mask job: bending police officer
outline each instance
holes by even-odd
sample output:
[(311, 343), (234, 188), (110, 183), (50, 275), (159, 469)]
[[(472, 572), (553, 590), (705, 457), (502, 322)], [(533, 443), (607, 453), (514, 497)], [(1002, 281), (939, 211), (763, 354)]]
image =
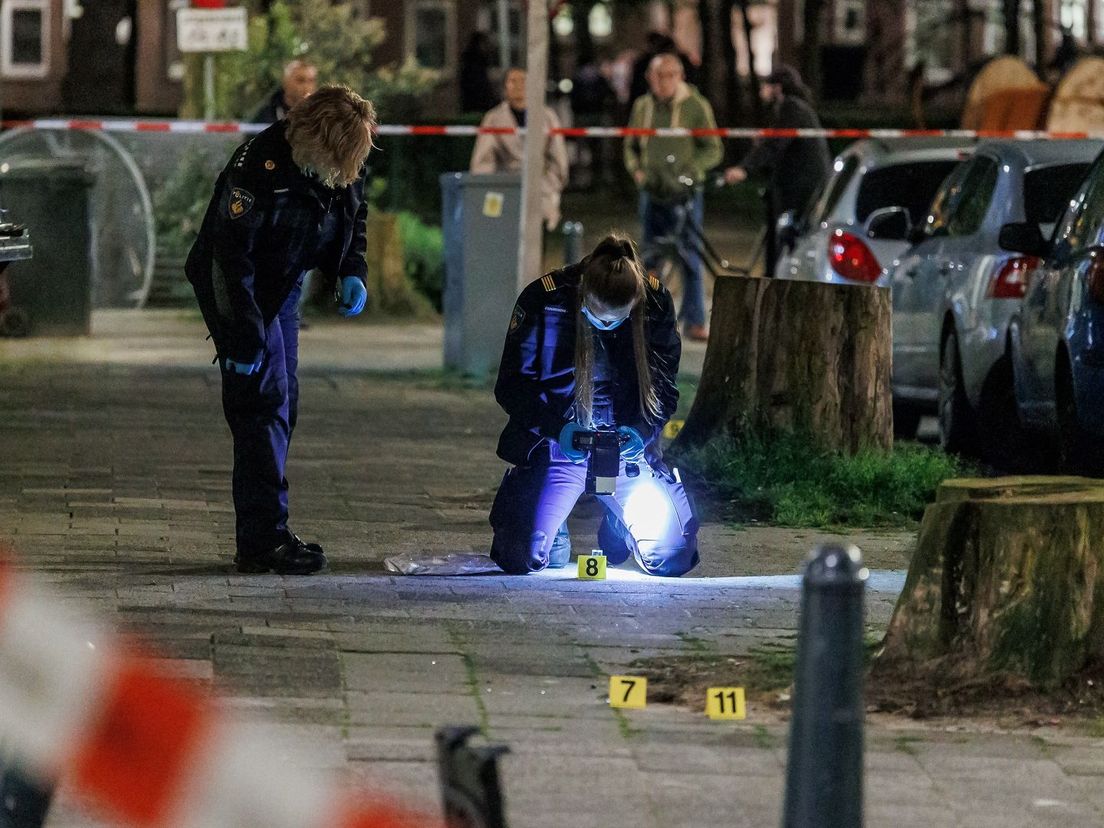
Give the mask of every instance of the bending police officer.
[[(682, 485), (663, 464), (656, 440), (679, 400), (676, 380), (681, 350), (671, 295), (655, 277), (646, 277), (632, 242), (622, 236), (609, 235), (583, 260), (531, 283), (520, 295), (509, 324), (495, 390), (496, 399), (510, 417), (498, 443), (498, 456), (514, 466), (506, 472), (489, 516), (494, 533), (491, 556), (506, 573), (519, 574), (567, 565), (571, 547), (556, 536), (585, 487), (587, 457), (573, 446), (574, 433), (582, 429), (616, 429), (622, 437), (620, 465), (615, 494), (598, 496), (608, 512), (597, 537), (610, 563), (619, 564), (632, 555), (643, 570), (654, 575), (682, 575), (698, 564), (697, 523)], [(631, 478), (625, 464), (636, 464), (640, 474)]]
[(297, 420), (298, 302), (304, 273), (316, 267), (337, 284), (342, 316), (358, 315), (366, 303), (364, 165), (371, 148), (376, 118), (372, 104), (343, 86), (326, 86), (291, 109), (287, 117), (239, 147), (218, 179), (198, 237), (187, 260), (186, 271), (214, 343), (221, 371), (223, 408), (234, 443), (233, 497), (236, 515), (237, 571), (312, 574), (327, 565), (321, 546), (304, 542), (288, 529), (288, 486), (285, 469), (288, 447)]

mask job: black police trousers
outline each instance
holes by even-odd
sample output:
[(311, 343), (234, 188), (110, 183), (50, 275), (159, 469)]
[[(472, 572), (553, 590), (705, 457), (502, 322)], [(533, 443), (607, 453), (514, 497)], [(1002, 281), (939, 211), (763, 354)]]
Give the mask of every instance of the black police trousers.
[(297, 377), (299, 324), (297, 311), (300, 292), (298, 285), (286, 299), (277, 316), (267, 327), (265, 346), (260, 369), (249, 376), (228, 372), (221, 361), (223, 410), (233, 438), (234, 460), (232, 491), (236, 515), (236, 541), (238, 553), (244, 556), (261, 554), (291, 539), (288, 527), (288, 484), (284, 473), (290, 440), (296, 423), (299, 390)]

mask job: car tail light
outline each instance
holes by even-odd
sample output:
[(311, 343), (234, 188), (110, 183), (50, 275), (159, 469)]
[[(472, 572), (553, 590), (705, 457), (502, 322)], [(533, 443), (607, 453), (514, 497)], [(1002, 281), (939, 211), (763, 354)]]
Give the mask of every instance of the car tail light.
[(1089, 293), (1097, 303), (1104, 304), (1104, 255), (1094, 251), (1091, 255), (1091, 259), (1086, 274), (1086, 280)]
[(881, 266), (869, 248), (857, 235), (841, 230), (836, 230), (829, 240), (828, 245), (829, 262), (832, 270), (842, 277), (850, 280), (869, 283), (877, 280), (881, 273)]
[(989, 285), (987, 297), (997, 299), (1014, 299), (1023, 298), (1026, 291), (1028, 273), (1040, 265), (1040, 258), (1033, 256), (1018, 256), (1011, 258), (1004, 262), (1000, 269)]

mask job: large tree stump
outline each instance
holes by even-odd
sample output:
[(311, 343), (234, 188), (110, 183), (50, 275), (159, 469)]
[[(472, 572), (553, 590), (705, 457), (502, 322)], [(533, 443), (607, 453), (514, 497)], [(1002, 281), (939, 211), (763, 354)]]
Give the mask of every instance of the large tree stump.
[(950, 675), (959, 680), (983, 679), (1008, 674), (1021, 677), (1041, 687), (1054, 687), (1104, 655), (1104, 481), (1069, 476), (949, 480), (938, 489), (937, 501), (926, 510), (905, 586), (894, 612), (876, 668), (900, 672)]
[(366, 242), (367, 284), (371, 309), (393, 316), (422, 316), (433, 315), (428, 299), (417, 291), (406, 275), (403, 243), (396, 215), (373, 210), (368, 213), (366, 221)]
[(710, 335), (699, 388), (680, 439), (683, 444), (700, 444), (719, 434), (739, 434), (751, 428), (806, 433), (824, 447), (853, 453), (864, 447), (890, 448), (892, 443), (890, 295), (888, 289), (747, 277), (728, 277), (715, 281)]

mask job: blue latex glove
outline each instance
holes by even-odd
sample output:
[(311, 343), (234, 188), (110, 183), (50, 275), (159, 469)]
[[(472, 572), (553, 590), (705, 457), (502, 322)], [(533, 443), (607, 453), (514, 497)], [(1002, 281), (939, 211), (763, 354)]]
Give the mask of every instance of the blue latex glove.
[(359, 277), (347, 276), (340, 280), (340, 297), (339, 314), (345, 317), (357, 316), (363, 309), (368, 296), (366, 287)]
[(619, 426), (618, 433), (623, 439), (620, 449), (620, 455), (625, 461), (638, 463), (644, 460), (645, 442), (643, 436), (634, 428), (626, 426)]
[(586, 430), (574, 422), (568, 422), (562, 428), (558, 439), (560, 450), (568, 459), (577, 464), (583, 462), (586, 458), (586, 452), (574, 448), (573, 443), (573, 436), (577, 432)]
[(225, 361), (225, 368), (227, 372), (240, 374), (248, 376), (258, 371), (262, 363), (260, 359), (254, 363), (248, 363), (238, 362), (227, 358)]

